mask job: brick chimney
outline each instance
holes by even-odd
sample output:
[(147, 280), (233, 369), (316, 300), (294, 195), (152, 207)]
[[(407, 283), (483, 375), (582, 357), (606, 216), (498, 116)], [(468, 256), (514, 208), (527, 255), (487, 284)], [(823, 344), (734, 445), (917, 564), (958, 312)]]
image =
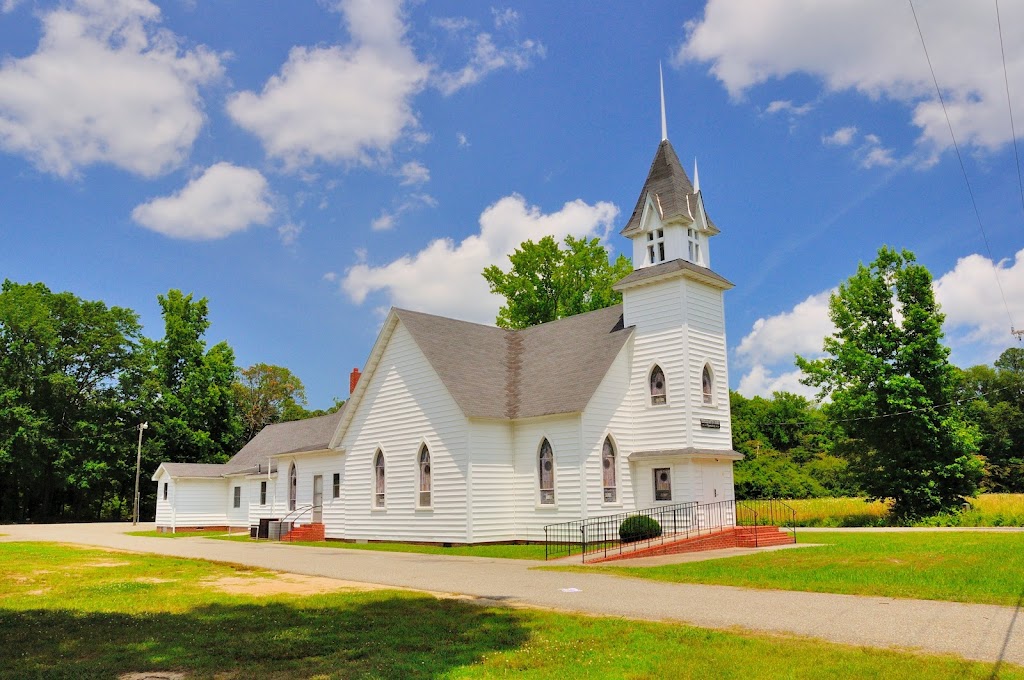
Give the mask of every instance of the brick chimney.
[(353, 368), (350, 377), (350, 396), (352, 392), (353, 393), (356, 387), (361, 376), (361, 374), (358, 368)]

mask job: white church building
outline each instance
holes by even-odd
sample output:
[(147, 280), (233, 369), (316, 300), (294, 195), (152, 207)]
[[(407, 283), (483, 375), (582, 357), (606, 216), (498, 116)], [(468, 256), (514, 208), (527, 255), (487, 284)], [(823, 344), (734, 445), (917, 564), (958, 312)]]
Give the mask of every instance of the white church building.
[(667, 138), (661, 141), (633, 213), (621, 234), (632, 240), (633, 272), (615, 284), (623, 304), (521, 330), (509, 330), (400, 309), (391, 309), (362, 372), (354, 371), (350, 398), (339, 412), (316, 419), (268, 425), (226, 465), (163, 463), (152, 478), (158, 484), (156, 524), (166, 530), (206, 527), (250, 527), (262, 518), (291, 519), (300, 524), (322, 524), (327, 539), (404, 541), (461, 544), (542, 540), (544, 525), (690, 501), (710, 503), (734, 499), (732, 464), (743, 456), (732, 449), (723, 294), (733, 285), (711, 269), (709, 239), (720, 233), (706, 213), (695, 170), (692, 183)]

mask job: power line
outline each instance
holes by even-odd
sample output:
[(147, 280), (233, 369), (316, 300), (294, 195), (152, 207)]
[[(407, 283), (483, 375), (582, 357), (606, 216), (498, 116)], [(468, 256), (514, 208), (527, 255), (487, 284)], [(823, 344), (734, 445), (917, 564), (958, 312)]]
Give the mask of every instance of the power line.
[(1011, 127), (1011, 135), (1015, 156), (1015, 161), (1018, 179), (1018, 185), (1020, 193), (1022, 209), (1024, 212), (1024, 178), (1022, 178), (1021, 164), (1015, 130), (1015, 126), (1012, 109), (1012, 105), (1008, 82), (1008, 75), (1007, 71), (999, 7), (999, 0), (995, 0), (995, 5), (1003, 70), (1004, 74), (1004, 83), (1006, 91), (1010, 123)]
[(1011, 327), (1011, 333), (1019, 338), (1020, 334), (1015, 329), (1012, 316), (999, 277), (995, 259), (981, 218), (980, 213), (955, 136), (948, 113), (927, 48), (914, 5), (913, 0), (908, 0), (935, 88), (950, 134), (977, 221), (993, 270), (998, 289)]

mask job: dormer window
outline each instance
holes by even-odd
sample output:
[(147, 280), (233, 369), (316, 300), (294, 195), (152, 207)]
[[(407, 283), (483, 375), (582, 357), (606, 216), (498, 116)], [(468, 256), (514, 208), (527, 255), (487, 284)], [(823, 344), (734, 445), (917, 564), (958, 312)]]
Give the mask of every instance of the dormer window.
[(664, 229), (657, 229), (647, 233), (648, 249), (648, 259), (651, 264), (657, 264), (665, 261), (665, 254)]
[(687, 229), (688, 257), (689, 261), (695, 264), (701, 264), (701, 257), (700, 234), (698, 230), (690, 228), (691, 229)]
[(651, 400), (651, 405), (663, 405), (667, 403), (666, 394), (666, 383), (664, 373), (660, 367), (655, 365), (651, 371), (649, 379)]

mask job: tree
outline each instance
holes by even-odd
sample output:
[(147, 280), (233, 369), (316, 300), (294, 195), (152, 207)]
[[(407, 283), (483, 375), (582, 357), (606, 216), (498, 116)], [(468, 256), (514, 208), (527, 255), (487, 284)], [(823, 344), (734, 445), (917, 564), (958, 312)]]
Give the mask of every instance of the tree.
[(248, 441), (267, 425), (281, 420), (286, 412), (295, 413), (294, 407), (306, 404), (305, 390), (301, 380), (286, 368), (262, 363), (258, 363), (248, 368), (239, 370), (233, 387), (241, 418), (244, 424), (244, 440)]
[(632, 263), (622, 254), (611, 264), (608, 259), (608, 254), (598, 238), (589, 239), (567, 236), (564, 242), (566, 247), (562, 250), (552, 236), (546, 236), (537, 243), (527, 240), (509, 256), (512, 266), (508, 273), (493, 265), (482, 271), (491, 291), (504, 297), (507, 302), (499, 311), (495, 324), (503, 328), (520, 329), (593, 310), (604, 308), (621, 302), (621, 294), (611, 289), (612, 285), (632, 271)]
[(1024, 493), (1024, 349), (1008, 348), (996, 361), (994, 367), (984, 365), (971, 367), (961, 372), (960, 399), (967, 401), (971, 420), (979, 425), (980, 436), (979, 451), (985, 461), (985, 475), (982, 485), (985, 491)]
[(955, 400), (956, 371), (948, 362), (949, 349), (941, 343), (943, 317), (933, 296), (931, 274), (906, 250), (899, 252), (884, 246), (871, 266), (859, 265), (857, 272), (830, 297), (830, 316), (837, 330), (823, 342), (826, 357), (812, 361), (797, 356), (797, 364), (805, 373), (804, 383), (820, 388), (819, 398), (832, 397), (827, 411), (858, 444), (851, 466), (869, 497), (894, 500), (893, 513), (902, 518), (926, 515), (954, 507), (976, 492), (983, 466), (976, 454), (977, 431), (968, 425), (960, 409), (950, 404)]
[(81, 299), (68, 292), (54, 293), (41, 283), (21, 285), (5, 279), (0, 290), (0, 521), (38, 520), (58, 517), (100, 519), (107, 508), (126, 507), (131, 495), (124, 496), (124, 463), (131, 450), (133, 417), (125, 403), (123, 378), (137, 360), (140, 327), (136, 314), (130, 310)]

